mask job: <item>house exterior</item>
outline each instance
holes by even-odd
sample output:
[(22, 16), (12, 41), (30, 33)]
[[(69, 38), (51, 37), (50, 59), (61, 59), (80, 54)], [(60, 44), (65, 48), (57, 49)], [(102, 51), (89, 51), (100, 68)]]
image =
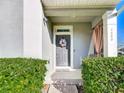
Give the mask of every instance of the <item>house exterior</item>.
[(121, 0), (1, 0), (0, 3), (0, 57), (30, 57), (43, 59), (48, 60), (49, 64), (47, 65), (48, 69), (48, 78), (50, 78), (50, 75), (58, 69), (63, 69), (68, 68), (72, 70), (76, 69), (80, 69), (80, 66), (83, 58), (92, 55), (96, 54), (98, 56), (102, 55), (105, 57), (117, 57), (117, 12), (115, 7), (119, 2)]

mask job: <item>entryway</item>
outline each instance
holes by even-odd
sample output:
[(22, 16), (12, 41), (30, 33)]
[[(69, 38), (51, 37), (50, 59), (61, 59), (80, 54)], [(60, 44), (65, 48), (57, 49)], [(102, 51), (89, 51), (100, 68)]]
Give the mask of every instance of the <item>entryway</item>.
[(71, 66), (70, 65), (70, 43), (71, 45), (70, 41), (71, 37), (70, 39), (70, 35), (56, 35), (56, 66), (65, 67)]
[(56, 69), (59, 69), (57, 68), (61, 69), (72, 68), (73, 66), (73, 26), (67, 25), (69, 26), (65, 25), (67, 26), (54, 26), (54, 46), (55, 44), (54, 51), (54, 55), (55, 61), (54, 59)]

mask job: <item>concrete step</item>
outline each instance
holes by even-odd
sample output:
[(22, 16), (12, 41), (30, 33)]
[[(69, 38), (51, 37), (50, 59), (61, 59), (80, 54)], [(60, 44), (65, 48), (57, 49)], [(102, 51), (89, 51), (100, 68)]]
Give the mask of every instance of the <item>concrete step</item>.
[(81, 79), (52, 79), (52, 84), (61, 84), (74, 85), (81, 85), (79, 86), (83, 85), (83, 83)]
[(82, 79), (81, 72), (81, 70), (78, 70), (74, 71), (68, 71), (56, 72), (52, 74), (51, 79)]
[(50, 85), (50, 87), (48, 93), (78, 93), (78, 91), (76, 85), (72, 85), (60, 84), (52, 84), (54, 85)]

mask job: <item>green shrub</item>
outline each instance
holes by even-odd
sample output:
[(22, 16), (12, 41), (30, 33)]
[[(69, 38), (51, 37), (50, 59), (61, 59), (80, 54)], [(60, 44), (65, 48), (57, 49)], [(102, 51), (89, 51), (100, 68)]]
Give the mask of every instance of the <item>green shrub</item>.
[[(87, 58), (83, 60), (82, 70), (83, 86), (84, 93), (124, 93), (124, 61), (124, 57), (110, 58), (103, 58), (99, 57), (101, 58)], [(119, 92), (119, 91), (123, 91), (123, 92)]]
[(45, 76), (45, 72), (47, 71), (45, 66), (47, 62), (39, 59), (33, 59), (29, 58), (31, 59), (23, 58), (1, 58), (0, 61), (0, 93), (42, 93), (40, 92), (42, 87), (43, 87), (44, 78)]

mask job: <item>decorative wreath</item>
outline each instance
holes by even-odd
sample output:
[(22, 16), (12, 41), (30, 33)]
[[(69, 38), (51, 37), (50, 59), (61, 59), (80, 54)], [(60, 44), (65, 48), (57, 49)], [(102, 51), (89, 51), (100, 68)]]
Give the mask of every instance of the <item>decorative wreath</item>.
[(66, 47), (67, 44), (66, 39), (60, 39), (59, 43), (61, 47)]

